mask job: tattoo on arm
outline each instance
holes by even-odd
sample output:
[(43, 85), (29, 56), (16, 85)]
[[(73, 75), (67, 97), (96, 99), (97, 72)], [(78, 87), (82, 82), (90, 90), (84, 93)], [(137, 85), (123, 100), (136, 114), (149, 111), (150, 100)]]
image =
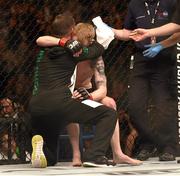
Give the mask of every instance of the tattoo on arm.
[(104, 80), (97, 80), (96, 83), (97, 88), (102, 86), (106, 86), (106, 81)]
[(106, 82), (105, 67), (104, 62), (102, 57), (99, 57), (94, 63), (95, 79), (95, 83), (97, 88), (102, 87), (106, 87)]
[(97, 69), (97, 71), (98, 71), (100, 75), (105, 75), (105, 67), (104, 62), (102, 58), (103, 57), (99, 57), (96, 61), (95, 65), (95, 69)]

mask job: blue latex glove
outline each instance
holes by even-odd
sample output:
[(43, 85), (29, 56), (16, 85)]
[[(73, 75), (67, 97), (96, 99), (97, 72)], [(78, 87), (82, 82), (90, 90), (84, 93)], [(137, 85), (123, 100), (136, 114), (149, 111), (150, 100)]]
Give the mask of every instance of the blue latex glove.
[(157, 44), (153, 44), (145, 45), (145, 48), (149, 48), (143, 52), (143, 55), (146, 57), (152, 58), (156, 56), (163, 48), (164, 50), (164, 47), (160, 44), (162, 43), (155, 43)]

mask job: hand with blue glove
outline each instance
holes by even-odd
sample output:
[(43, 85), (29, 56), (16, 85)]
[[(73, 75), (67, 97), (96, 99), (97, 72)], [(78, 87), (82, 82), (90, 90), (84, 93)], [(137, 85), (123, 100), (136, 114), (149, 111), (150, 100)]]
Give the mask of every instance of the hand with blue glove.
[(160, 51), (164, 49), (163, 45), (160, 43), (155, 43), (157, 44), (153, 44), (145, 45), (145, 48), (149, 48), (143, 52), (143, 56), (151, 58), (155, 57)]

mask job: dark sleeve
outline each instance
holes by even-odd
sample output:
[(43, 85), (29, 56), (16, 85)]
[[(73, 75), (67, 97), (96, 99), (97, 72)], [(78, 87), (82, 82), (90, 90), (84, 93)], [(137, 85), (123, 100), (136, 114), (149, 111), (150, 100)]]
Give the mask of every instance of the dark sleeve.
[(67, 54), (67, 52), (63, 47), (57, 46), (53, 46), (51, 47), (46, 47), (46, 51), (48, 58), (52, 60), (57, 59), (61, 56)]
[(172, 22), (180, 25), (180, 1), (178, 1), (178, 2), (175, 13), (174, 14), (172, 20)]
[(93, 42), (93, 44), (88, 47), (84, 47), (83, 50), (82, 54), (78, 57), (76, 58), (78, 62), (80, 61), (87, 60), (91, 60), (95, 59), (99, 57), (103, 54), (104, 50), (103, 46), (97, 42), (95, 42), (97, 41)]
[(132, 6), (133, 6), (131, 2), (130, 3), (128, 7), (128, 11), (127, 14), (125, 18), (124, 25), (123, 27), (128, 30), (132, 30), (137, 28), (137, 26), (135, 22), (136, 22), (135, 17), (133, 13)]

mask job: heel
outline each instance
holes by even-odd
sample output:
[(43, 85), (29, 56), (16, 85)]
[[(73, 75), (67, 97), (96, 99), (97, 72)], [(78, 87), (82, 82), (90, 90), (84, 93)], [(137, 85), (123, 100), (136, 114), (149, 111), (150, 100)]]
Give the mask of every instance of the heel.
[(43, 168), (47, 167), (47, 161), (45, 156), (43, 152), (43, 144), (44, 142), (42, 136), (38, 135), (34, 135), (36, 136), (33, 136), (32, 141), (32, 145), (33, 151), (31, 157), (31, 159), (32, 167), (37, 168)]

